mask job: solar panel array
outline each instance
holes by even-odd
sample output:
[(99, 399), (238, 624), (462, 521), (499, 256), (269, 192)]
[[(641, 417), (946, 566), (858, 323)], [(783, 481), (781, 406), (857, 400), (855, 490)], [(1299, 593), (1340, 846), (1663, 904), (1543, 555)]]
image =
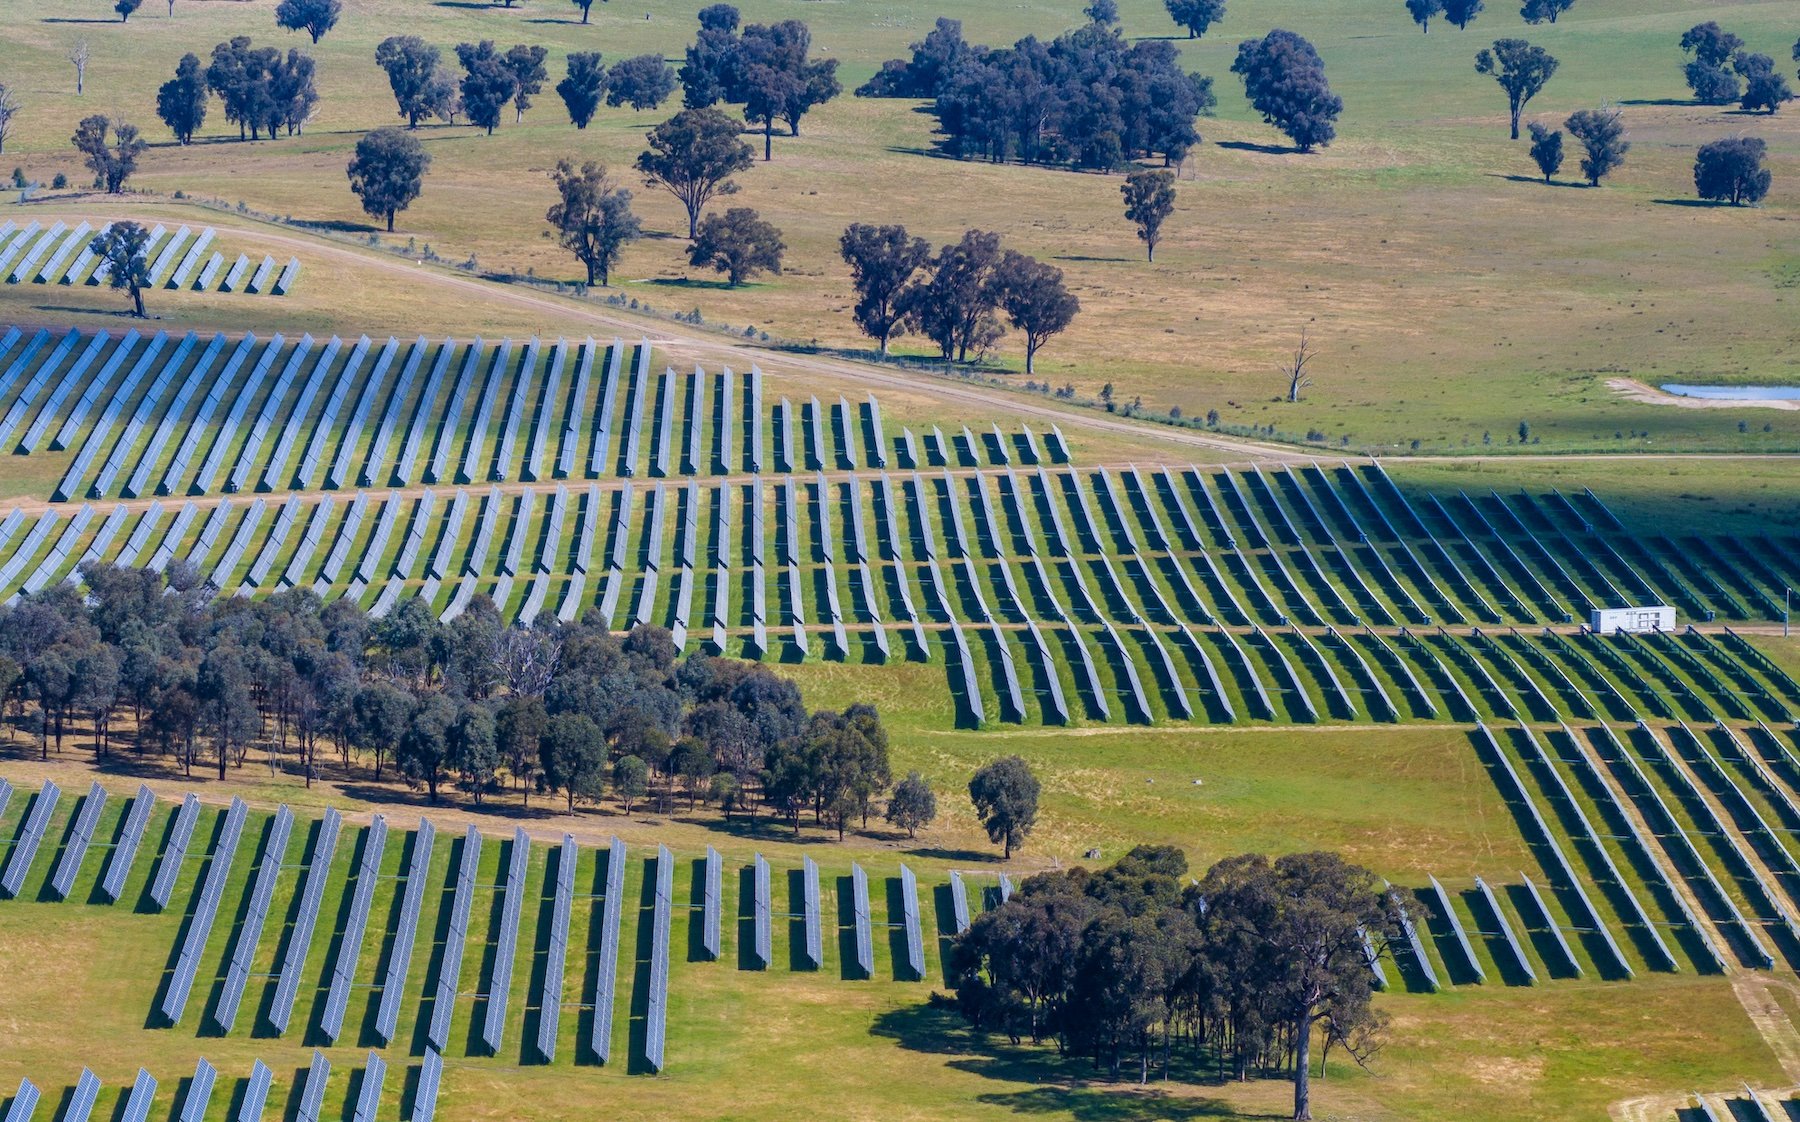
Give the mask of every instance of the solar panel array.
[(320, 1029), (327, 1041), (335, 1042), (340, 1034), (350, 992), (360, 957), (386, 844), (387, 827), (384, 815), (376, 814), (365, 836), (352, 899), (351, 911), (340, 940), (325, 1008), (320, 1020)]
[(159, 911), (166, 908), (198, 819), (200, 807), (197, 797), (191, 791), (185, 797), (175, 817), (172, 829), (153, 878), (150, 890), (151, 900)]
[(660, 1071), (664, 1068), (673, 898), (673, 859), (666, 846), (659, 846), (656, 862), (656, 875), (651, 946), (649, 991), (646, 1009), (645, 1042), (645, 1060), (653, 1070)]
[(754, 890), (753, 911), (753, 953), (758, 964), (765, 969), (772, 967), (772, 908), (770, 867), (761, 854), (757, 853), (754, 858), (753, 881)]
[(50, 884), (52, 890), (59, 899), (66, 899), (72, 887), (91, 842), (106, 801), (106, 793), (98, 782), (94, 781), (83, 801), (53, 873)]
[(916, 877), (904, 862), (900, 867), (900, 888), (902, 908), (902, 920), (906, 944), (907, 966), (912, 980), (921, 981), (925, 978), (925, 962)]
[(460, 977), (472, 906), (476, 872), (480, 862), (481, 836), (476, 826), (470, 824), (465, 834), (458, 874), (451, 905), (451, 914), (440, 964), (438, 983), (427, 1038), (431, 1045), (441, 1051), (448, 1045), (449, 1027), (460, 986)]
[(321, 1115), (324, 1096), (331, 1068), (329, 1060), (324, 1054), (315, 1049), (301, 1091), (301, 1096), (296, 1117), (299, 1122), (323, 1122)]
[(854, 930), (855, 964), (861, 976), (865, 978), (872, 978), (874, 973), (874, 961), (869, 896), (866, 874), (859, 864), (852, 864), (852, 906)]
[(335, 808), (328, 808), (322, 820), (305, 876), (299, 911), (289, 934), (284, 955), (279, 967), (277, 986), (269, 1014), (269, 1023), (279, 1036), (287, 1030), (302, 979), (339, 834), (342, 820)]
[(0, 890), (10, 897), (18, 897), (27, 873), (34, 860), (47, 829), (50, 818), (60, 797), (60, 790), (52, 780), (46, 780), (34, 801), (0, 875)]
[(294, 817), (286, 804), (279, 807), (270, 827), (260, 861), (250, 887), (250, 899), (234, 943), (226, 979), (213, 1013), (215, 1023), (227, 1032), (231, 1031), (247, 984), (252, 963), (258, 948), (290, 839)]
[(501, 906), (501, 918), (494, 961), (488, 985), (482, 1040), (491, 1052), (498, 1053), (503, 1041), (505, 1021), (509, 1000), (530, 850), (530, 840), (521, 828), (515, 828)]
[(403, 889), (401, 912), (386, 966), (374, 1032), (386, 1043), (392, 1043), (396, 1029), (398, 1014), (415, 942), (435, 838), (435, 829), (428, 820), (421, 818), (414, 840)]
[(546, 1062), (554, 1062), (560, 1025), (565, 978), (577, 851), (573, 838), (565, 834), (556, 855), (557, 869), (551, 931), (538, 1003), (539, 1013), (537, 1048), (539, 1056)]
[[(96, 287), (110, 282), (110, 263), (94, 252), (94, 243), (112, 224), (96, 229), (85, 221), (71, 229), (58, 220), (45, 228), (35, 221), (18, 228), (9, 223), (0, 228), (0, 275), (7, 283)], [(215, 289), (213, 283), (225, 259), (216, 251), (207, 256), (216, 235), (212, 227), (203, 228), (197, 235), (185, 224), (172, 235), (159, 223), (151, 229), (145, 252), (149, 288), (170, 291), (264, 291), (277, 296), (289, 293), (300, 272), (299, 260), (291, 258), (272, 283), (246, 289), (237, 281), (243, 269), (236, 269)], [(272, 273), (274, 259), (268, 257), (265, 269)]]
[(818, 969), (823, 966), (823, 947), (821, 893), (819, 870), (812, 858), (806, 856), (803, 860), (803, 921), (806, 959), (811, 968)]
[(624, 905), (624, 880), (627, 855), (625, 844), (614, 835), (609, 841), (607, 856), (607, 874), (603, 899), (601, 946), (598, 964), (590, 1047), (595, 1057), (602, 1063), (609, 1062), (622, 917)]
[(234, 798), (228, 810), (218, 839), (208, 864), (171, 979), (165, 990), (161, 1011), (168, 1024), (179, 1023), (184, 1010), (221, 903), (248, 811), (241, 799)]
[(709, 959), (716, 960), (720, 957), (722, 938), (722, 860), (715, 847), (707, 846), (703, 871), (703, 903), (702, 950)]

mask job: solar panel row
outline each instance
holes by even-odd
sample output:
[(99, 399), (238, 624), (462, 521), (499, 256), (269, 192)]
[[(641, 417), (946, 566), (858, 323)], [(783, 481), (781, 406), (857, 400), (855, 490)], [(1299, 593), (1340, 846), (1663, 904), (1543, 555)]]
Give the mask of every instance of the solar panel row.
[(538, 1002), (539, 1014), (537, 1051), (546, 1062), (554, 1061), (560, 1024), (577, 853), (576, 844), (566, 833), (556, 854), (557, 868), (551, 932)]
[[(155, 806), (155, 796), (146, 785), (140, 785), (103, 875), (100, 888), (110, 901), (116, 902), (134, 863), (146, 828)], [(4, 809), (4, 799), (0, 797), (0, 810)]]
[(433, 1004), (427, 1039), (432, 1046), (440, 1050), (447, 1047), (450, 1024), (460, 983), (460, 976), (473, 900), (474, 880), (480, 861), (481, 836), (475, 825), (470, 825), (465, 834), (460, 865), (451, 906), (451, 914), (441, 958), (437, 990)]
[(766, 970), (772, 965), (772, 908), (770, 867), (762, 855), (757, 853), (754, 859), (753, 881), (754, 895), (753, 952), (759, 965)]
[(483, 1041), (491, 1052), (498, 1053), (503, 1041), (505, 1022), (517, 949), (517, 942), (530, 850), (530, 840), (521, 828), (515, 828), (502, 902), (500, 926), (492, 971), (488, 983), (485, 1014), (482, 1033)]
[(435, 829), (428, 820), (421, 818), (415, 835), (403, 889), (401, 912), (381, 985), (381, 999), (378, 1007), (375, 1030), (384, 1043), (391, 1043), (395, 1034), (398, 1014), (413, 951), (435, 838)]
[(93, 781), (74, 822), (73, 828), (64, 845), (64, 849), (51, 877), (51, 888), (59, 899), (66, 899), (90, 845), (106, 800), (106, 793), (98, 782)]
[(303, 975), (340, 830), (342, 820), (335, 808), (328, 808), (320, 825), (307, 871), (299, 911), (289, 935), (285, 954), (279, 968), (277, 985), (269, 1016), (269, 1022), (279, 1036), (287, 1030)]
[(358, 966), (386, 844), (387, 828), (385, 816), (376, 814), (366, 832), (353, 895), (351, 911), (340, 939), (325, 1009), (321, 1019), (321, 1029), (327, 1040), (335, 1042), (340, 1033), (351, 986)]
[(209, 861), (193, 913), (190, 918), (172, 977), (165, 990), (161, 1011), (170, 1025), (180, 1022), (224, 892), (248, 810), (240, 799), (234, 798)]
[(250, 887), (250, 899), (234, 943), (226, 979), (214, 1010), (214, 1022), (227, 1032), (231, 1031), (248, 979), (251, 966), (258, 947), (291, 834), (293, 819), (291, 811), (284, 803), (279, 808), (270, 828), (260, 861)]
[(598, 965), (591, 1036), (591, 1051), (603, 1064), (609, 1061), (622, 916), (624, 905), (624, 880), (627, 855), (625, 844), (615, 836), (610, 839), (607, 857), (607, 873), (603, 901), (601, 948)]
[(670, 944), (673, 899), (673, 858), (666, 846), (659, 846), (656, 862), (656, 876), (650, 956), (650, 983), (646, 1009), (645, 1042), (645, 1059), (653, 1070), (660, 1071), (665, 1067), (665, 1053)]

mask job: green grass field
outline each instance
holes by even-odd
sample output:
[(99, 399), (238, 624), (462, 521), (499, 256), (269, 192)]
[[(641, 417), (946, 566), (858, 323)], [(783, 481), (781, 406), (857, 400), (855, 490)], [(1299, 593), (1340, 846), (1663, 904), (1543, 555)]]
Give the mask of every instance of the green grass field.
[[(1043, 354), (1047, 378), (1092, 392), (1111, 381), (1121, 399), (1295, 433), (1313, 428), (1364, 447), (1459, 452), (1501, 444), (1526, 419), (1544, 448), (1793, 450), (1800, 437), (1792, 412), (1676, 409), (1620, 401), (1606, 380), (1792, 382), (1795, 372), (1791, 182), (1800, 169), (1792, 112), (1758, 119), (1686, 104), (1676, 39), (1692, 22), (1713, 18), (1782, 61), (1794, 30), (1777, 5), (1585, 0), (1557, 25), (1526, 28), (1501, 4), (1463, 33), (1441, 26), (1422, 36), (1390, 0), (1340, 0), (1323, 8), (1283, 3), (1239, 5), (1200, 43), (1181, 42), (1185, 63), (1216, 78), (1221, 112), (1183, 172), (1182, 201), (1159, 264), (1147, 267), (1118, 212), (1117, 178), (931, 159), (930, 121), (906, 103), (839, 98), (743, 177), (737, 204), (756, 206), (783, 229), (791, 249), (785, 274), (730, 293), (684, 266), (680, 239), (654, 236), (632, 248), (619, 272), (623, 292), (667, 313), (699, 307), (710, 321), (760, 327), (779, 339), (856, 347), (835, 239), (848, 221), (898, 220), (939, 241), (976, 225), (1064, 266), (1087, 314)], [(536, 0), (508, 10), (367, 0), (317, 47), (323, 101), (305, 137), (242, 146), (227, 138), (216, 107), (200, 144), (154, 148), (136, 183), (354, 232), (367, 229), (341, 174), (356, 135), (393, 117), (372, 46), (388, 33), (414, 29), (445, 49), (466, 38), (549, 45), (553, 84), (568, 49), (596, 48), (612, 59), (652, 49), (676, 57), (692, 33), (692, 4), (596, 5), (591, 26), (574, 23), (572, 5)], [(286, 45), (263, 5), (180, 2), (172, 20), (147, 7), (127, 25), (108, 25), (98, 0), (9, 8), (7, 79), (26, 104), (8, 154), (35, 179), (79, 172), (65, 139), (83, 112), (123, 113), (160, 142), (153, 93), (180, 54), (240, 33)], [(435, 164), (425, 193), (393, 238), (498, 272), (569, 278), (573, 268), (544, 236), (550, 165), (567, 154), (626, 168), (658, 114), (606, 110), (588, 131), (573, 130), (548, 88), (524, 121), (486, 137), (466, 127), (425, 130)], [(1564, 61), (1530, 113), (1549, 120), (1606, 101), (1625, 108), (1634, 148), (1624, 169), (1598, 192), (1531, 183), (1523, 150), (1505, 140), (1504, 97), (1471, 60), (1493, 37), (1525, 33)], [(1264, 152), (1274, 132), (1251, 118), (1227, 65), (1237, 39), (1285, 25), (1314, 39), (1347, 106), (1337, 144), (1310, 157)], [(747, 9), (747, 19), (806, 18), (851, 87), (926, 31), (939, 10), (907, 1), (879, 9), (783, 0)], [(1704, 139), (1741, 132), (1767, 138), (1776, 187), (1759, 210), (1688, 208), (1691, 149)], [(1076, 0), (962, 12), (972, 42), (1051, 34), (1079, 20)], [(1273, 367), (1305, 326), (1323, 354), (1310, 400), (1297, 407), (1272, 402), (1284, 387)], [(1167, 36), (1175, 30), (1152, 0), (1121, 5), (1128, 36)], [(640, 189), (638, 204), (653, 234), (676, 230), (674, 200)], [(65, 49), (79, 35), (93, 43), (85, 97), (76, 99)]]

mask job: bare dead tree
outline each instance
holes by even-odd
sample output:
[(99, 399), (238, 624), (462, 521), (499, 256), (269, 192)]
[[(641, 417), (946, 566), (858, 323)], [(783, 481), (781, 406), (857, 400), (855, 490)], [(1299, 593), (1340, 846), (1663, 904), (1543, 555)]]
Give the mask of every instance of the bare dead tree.
[(75, 67), (77, 75), (77, 91), (78, 95), (83, 93), (85, 75), (85, 69), (90, 57), (90, 46), (86, 38), (77, 38), (73, 44), (68, 55), (68, 59)]
[(1311, 346), (1307, 332), (1303, 327), (1299, 343), (1291, 358), (1280, 365), (1279, 369), (1289, 382), (1288, 399), (1289, 403), (1301, 401), (1302, 392), (1312, 385), (1312, 378), (1307, 369), (1310, 363), (1317, 357), (1317, 353)]
[(0, 152), (4, 151), (5, 143), (11, 133), (13, 121), (22, 106), (15, 93), (0, 81)]

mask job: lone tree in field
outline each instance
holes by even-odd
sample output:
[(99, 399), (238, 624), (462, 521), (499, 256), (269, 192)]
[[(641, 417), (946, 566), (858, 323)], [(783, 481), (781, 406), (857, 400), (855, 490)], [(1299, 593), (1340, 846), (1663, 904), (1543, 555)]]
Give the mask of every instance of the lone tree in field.
[(1197, 39), (1204, 35), (1213, 24), (1223, 19), (1226, 12), (1226, 0), (1164, 0), (1166, 9), (1174, 22), (1186, 30), (1190, 39)]
[(701, 223), (689, 252), (690, 263), (697, 267), (708, 267), (727, 275), (729, 287), (736, 288), (757, 272), (780, 273), (784, 244), (778, 229), (760, 217), (756, 210), (745, 207), (732, 207), (722, 216), (710, 215)]
[(1420, 26), (1422, 33), (1429, 33), (1429, 21), (1436, 16), (1442, 16), (1445, 11), (1444, 0), (1404, 0), (1410, 17)]
[(1027, 763), (1019, 756), (1013, 755), (994, 760), (977, 771), (969, 783), (969, 793), (978, 818), (992, 841), (1004, 845), (1004, 859), (1009, 859), (1013, 849), (1022, 846), (1035, 825), (1041, 786)]
[(1464, 31), (1468, 26), (1484, 8), (1484, 0), (1444, 0), (1444, 18)]
[(141, 7), (143, 0), (118, 0), (114, 5), (114, 10), (121, 16), (121, 22), (128, 22), (131, 15)]
[(738, 188), (730, 177), (754, 164), (753, 150), (738, 137), (739, 126), (717, 109), (685, 109), (647, 133), (649, 148), (638, 156), (635, 166), (649, 185), (667, 190), (683, 204), (689, 220), (689, 239), (697, 237), (700, 214), (715, 196), (734, 194)]
[(120, 193), (125, 183), (135, 171), (138, 157), (147, 145), (140, 137), (136, 125), (119, 122), (116, 126), (104, 115), (94, 115), (82, 119), (71, 139), (73, 146), (85, 157), (84, 162), (95, 174), (94, 185), (111, 193)]
[(337, 24), (341, 11), (341, 0), (280, 0), (275, 11), (276, 22), (278, 26), (291, 31), (306, 31), (315, 45)]
[(1485, 47), (1476, 55), (1475, 68), (1478, 73), (1491, 75), (1506, 93), (1509, 99), (1511, 139), (1519, 139), (1519, 125), (1522, 108), (1544, 87), (1556, 71), (1559, 62), (1545, 50), (1523, 39), (1496, 39), (1491, 49)]
[(1621, 112), (1617, 108), (1604, 107), (1594, 110), (1579, 110), (1567, 118), (1564, 128), (1583, 145), (1585, 154), (1580, 166), (1591, 187), (1597, 187), (1602, 179), (1623, 164), (1625, 155), (1629, 148)]
[(580, 8), (582, 16), (581, 21), (585, 26), (589, 21), (589, 15), (593, 0), (572, 0), (576, 7)]
[(437, 114), (456, 93), (453, 83), (440, 69), (441, 53), (416, 35), (391, 36), (380, 43), (375, 52), (375, 61), (385, 71), (401, 117), (406, 118), (408, 129), (416, 129), (421, 120)]
[(1293, 32), (1275, 29), (1260, 39), (1241, 42), (1231, 70), (1242, 78), (1247, 98), (1267, 123), (1281, 129), (1303, 153), (1328, 144), (1335, 136), (1334, 122), (1343, 109), (1342, 99), (1332, 93), (1326, 80), (1323, 63), (1311, 43)]
[(423, 178), (431, 163), (431, 157), (416, 138), (404, 130), (390, 126), (371, 131), (361, 138), (347, 167), (351, 190), (360, 197), (363, 210), (372, 217), (385, 220), (387, 232), (393, 232), (396, 214), (409, 206), (421, 193)]
[(902, 225), (874, 226), (857, 222), (846, 228), (840, 239), (840, 254), (850, 267), (857, 298), (852, 314), (862, 332), (877, 340), (881, 357), (887, 357), (891, 338), (901, 331), (906, 312), (903, 298), (914, 277), (931, 259), (930, 246), (924, 239), (910, 236)]
[(77, 79), (77, 95), (81, 95), (84, 91), (85, 69), (91, 54), (90, 46), (87, 38), (83, 37), (75, 40), (70, 49), (68, 59), (75, 68)]
[(1174, 210), (1176, 195), (1173, 172), (1165, 169), (1145, 170), (1131, 173), (1120, 187), (1125, 206), (1124, 216), (1135, 225), (1138, 238), (1146, 244), (1148, 261), (1153, 262), (1155, 249), (1161, 238), (1161, 227)]
[(1034, 374), (1035, 355), (1044, 343), (1067, 328), (1080, 310), (1079, 299), (1066, 289), (1062, 270), (1015, 251), (1008, 250), (997, 268), (996, 279), (1000, 292), (1000, 305), (1014, 328), (1024, 333), (1026, 340), (1026, 374)]
[(1304, 391), (1312, 385), (1313, 380), (1308, 368), (1317, 355), (1311, 344), (1306, 330), (1302, 329), (1300, 340), (1292, 356), (1281, 364), (1280, 369), (1288, 381), (1287, 400), (1291, 403), (1299, 402)]
[(1763, 165), (1767, 145), (1762, 139), (1753, 137), (1737, 137), (1717, 140), (1704, 145), (1698, 151), (1693, 173), (1697, 195), (1703, 199), (1728, 202), (1734, 206), (1758, 202), (1766, 196), (1771, 183), (1771, 174)]
[(454, 48), (465, 73), (459, 87), (464, 111), (471, 123), (483, 128), (490, 136), (500, 123), (503, 109), (518, 91), (515, 71), (491, 40), (484, 40), (477, 44), (463, 43)]
[(1766, 112), (1773, 115), (1787, 101), (1792, 99), (1793, 94), (1784, 74), (1777, 71), (1772, 58), (1768, 55), (1739, 51), (1734, 59), (1734, 68), (1744, 80), (1744, 91), (1739, 103), (1741, 109), (1746, 112)]
[(175, 77), (158, 88), (157, 113), (182, 145), (187, 145), (203, 124), (207, 113), (209, 93), (205, 74), (198, 56), (188, 52), (178, 63)]
[(1545, 183), (1549, 184), (1562, 165), (1564, 157), (1562, 132), (1535, 121), (1529, 124), (1528, 129), (1531, 138), (1530, 155), (1542, 174)]
[(557, 232), (559, 243), (581, 261), (587, 272), (587, 284), (609, 285), (610, 272), (627, 244), (641, 237), (641, 226), (631, 209), (632, 193), (612, 181), (605, 166), (589, 161), (578, 169), (565, 158), (551, 174), (561, 199), (546, 212), (545, 219)]
[(1557, 22), (1559, 16), (1573, 7), (1575, 0), (1525, 0), (1521, 9), (1521, 17), (1529, 24), (1537, 24), (1545, 22), (1553, 24)]
[(674, 91), (678, 84), (674, 69), (659, 54), (646, 54), (624, 59), (613, 67), (606, 84), (606, 105), (615, 108), (626, 106), (638, 111), (658, 108)]
[(576, 51), (567, 55), (567, 73), (554, 89), (564, 103), (572, 123), (579, 129), (585, 129), (599, 108), (607, 87), (608, 73), (602, 62), (602, 53)]
[(1708, 21), (1697, 25), (1684, 32), (1680, 40), (1681, 49), (1692, 56), (1684, 68), (1684, 76), (1697, 100), (1705, 104), (1723, 105), (1738, 99), (1741, 87), (1738, 78), (1728, 64), (1744, 45), (1741, 38), (1723, 30), (1716, 21)]
[(15, 93), (4, 82), (0, 82), (0, 152), (4, 152), (6, 141), (11, 133), (13, 123), (22, 107)]
[(92, 239), (90, 249), (106, 266), (109, 288), (126, 290), (132, 303), (134, 318), (146, 318), (146, 312), (142, 296), (143, 289), (149, 286), (149, 266), (146, 253), (149, 241), (149, 231), (135, 221), (120, 221), (113, 224)]
[(1121, 20), (1116, 0), (1091, 0), (1082, 11), (1090, 22), (1104, 26), (1117, 26)]
[(885, 812), (885, 821), (906, 831), (909, 838), (916, 838), (916, 830), (931, 823), (936, 817), (936, 797), (929, 784), (916, 770), (908, 774), (894, 789), (888, 800)]

